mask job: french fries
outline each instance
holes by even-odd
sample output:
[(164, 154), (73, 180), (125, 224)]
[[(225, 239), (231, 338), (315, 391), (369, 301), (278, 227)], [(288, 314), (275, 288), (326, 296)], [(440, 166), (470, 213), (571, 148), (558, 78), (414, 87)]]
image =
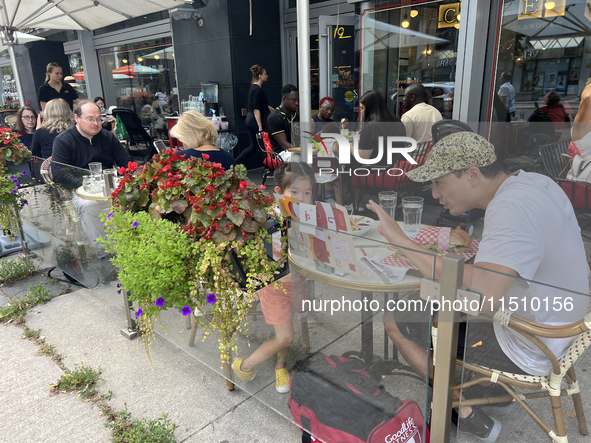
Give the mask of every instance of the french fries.
[(364, 219), (365, 217), (361, 216), (363, 217), (354, 218), (353, 216), (350, 216), (350, 221), (352, 229), (352, 231), (357, 231), (362, 230), (357, 226), (357, 222), (358, 222)]

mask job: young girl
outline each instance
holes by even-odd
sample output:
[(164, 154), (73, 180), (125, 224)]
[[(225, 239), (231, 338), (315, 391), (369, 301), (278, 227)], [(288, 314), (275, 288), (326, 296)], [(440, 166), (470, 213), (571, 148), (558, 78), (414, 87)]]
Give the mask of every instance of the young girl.
[[(240, 379), (246, 382), (254, 379), (256, 366), (277, 354), (276, 375), (276, 390), (280, 393), (289, 393), (289, 373), (286, 367), (286, 363), (289, 347), (292, 343), (294, 338), (294, 328), (292, 320), (292, 313), (302, 311), (301, 299), (306, 290), (305, 278), (299, 274), (295, 273), (285, 277), (279, 281), (282, 286), (276, 289), (272, 284), (259, 291), (260, 302), (266, 322), (274, 326), (276, 336), (260, 345), (252, 355), (245, 359), (236, 356), (232, 363), (233, 369)], [(302, 203), (311, 204), (316, 184), (313, 171), (310, 166), (304, 163), (289, 163), (273, 171), (276, 185), (273, 192), (298, 199)]]

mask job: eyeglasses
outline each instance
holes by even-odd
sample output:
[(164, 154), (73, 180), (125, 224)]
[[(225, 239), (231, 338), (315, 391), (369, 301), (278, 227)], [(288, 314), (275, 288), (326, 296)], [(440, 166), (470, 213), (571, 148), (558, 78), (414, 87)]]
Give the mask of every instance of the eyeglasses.
[(94, 119), (87, 117), (81, 116), (82, 119), (88, 122), (100, 124), (102, 123), (102, 118)]
[(21, 119), (34, 120), (37, 118), (33, 115), (26, 115), (21, 117), (23, 118)]

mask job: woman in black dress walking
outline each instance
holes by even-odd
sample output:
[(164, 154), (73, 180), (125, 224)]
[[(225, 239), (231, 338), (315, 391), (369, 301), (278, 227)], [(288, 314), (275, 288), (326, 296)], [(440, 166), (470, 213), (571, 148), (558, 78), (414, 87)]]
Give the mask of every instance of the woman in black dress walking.
[(248, 103), (247, 107), (248, 111), (245, 122), (249, 131), (250, 145), (236, 159), (236, 164), (243, 163), (249, 157), (255, 155), (257, 159), (260, 158), (258, 145), (256, 138), (257, 134), (267, 130), (267, 118), (273, 108), (269, 106), (267, 98), (262, 88), (263, 84), (268, 81), (268, 75), (264, 66), (256, 64), (250, 68), (252, 75), (252, 82), (248, 94)]

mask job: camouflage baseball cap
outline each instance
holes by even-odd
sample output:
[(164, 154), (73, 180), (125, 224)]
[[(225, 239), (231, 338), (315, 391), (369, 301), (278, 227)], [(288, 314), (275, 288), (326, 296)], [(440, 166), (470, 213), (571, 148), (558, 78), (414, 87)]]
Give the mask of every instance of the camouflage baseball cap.
[(445, 137), (435, 144), (430, 151), (424, 165), (405, 173), (412, 180), (418, 182), (426, 182), (445, 175), (454, 171), (467, 169), (472, 166), (483, 167), (488, 166), (496, 161), (495, 147), (481, 136), (471, 132), (458, 132)]

